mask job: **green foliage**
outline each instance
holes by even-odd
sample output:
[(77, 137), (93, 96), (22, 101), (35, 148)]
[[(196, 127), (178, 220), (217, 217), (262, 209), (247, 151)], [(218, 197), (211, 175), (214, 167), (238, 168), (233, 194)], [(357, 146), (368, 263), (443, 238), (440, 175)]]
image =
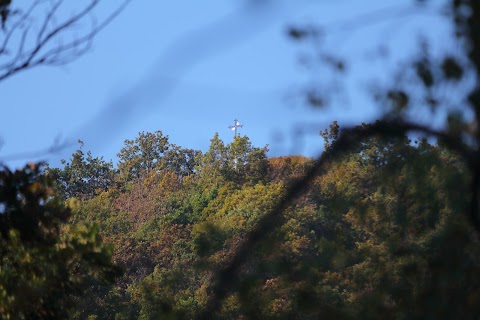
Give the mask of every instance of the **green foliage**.
[(184, 149), (178, 146), (171, 144), (161, 160), (159, 165), (160, 170), (167, 170), (171, 171), (176, 175), (181, 178), (188, 176), (195, 173), (198, 165), (198, 160), (201, 155), (201, 151), (190, 149)]
[(42, 174), (40, 166), (32, 164), (14, 173), (3, 167), (0, 173), (0, 319), (42, 319), (65, 318), (71, 309), (75, 301), (92, 279), (110, 282), (120, 273), (111, 261), (112, 252), (110, 247), (103, 245), (96, 226), (89, 224), (70, 225), (66, 224), (71, 212), (62, 205), (53, 192), (51, 181)]
[(80, 147), (72, 156), (69, 163), (62, 159), (63, 169), (55, 168), (51, 169), (47, 169), (47, 173), (57, 182), (56, 189), (62, 194), (65, 199), (71, 198), (90, 199), (99, 193), (107, 190), (114, 185), (116, 170), (114, 170), (112, 162), (105, 162), (103, 158), (93, 157), (89, 150), (86, 157), (82, 150), (83, 146), (83, 142), (79, 140)]
[(320, 132), (320, 134), (324, 140), (324, 149), (327, 150), (331, 147), (332, 142), (338, 139), (340, 133), (338, 124), (335, 120), (330, 126), (329, 130), (325, 129), (324, 131)]
[[(480, 114), (480, 86), (473, 82), (462, 102), (467, 101), (476, 119), (468, 120), (469, 113), (449, 108), (453, 104), (443, 93), (446, 89), (476, 78), (480, 69), (479, 21), (480, 5), (474, 1), (449, 1), (450, 13), (465, 57), (459, 58), (449, 53), (432, 57), (425, 42), (420, 44), (420, 54), (409, 61), (394, 80), (401, 80), (374, 92), (374, 97), (388, 108), (382, 121), (341, 131), (336, 121), (322, 133), (326, 153), (318, 160), (292, 156), (266, 159), (267, 148), (254, 148), (247, 137), (237, 137), (227, 146), (216, 133), (206, 154), (172, 145), (161, 131), (140, 134), (135, 140), (127, 140), (119, 155), (119, 176), (110, 164), (78, 149), (63, 169), (49, 169), (46, 176), (34, 164), (14, 173), (5, 168), (0, 171), (0, 318), (5, 319), (49, 319), (53, 318), (96, 319), (258, 318), (265, 319), (374, 319), (477, 319), (480, 312), (479, 207), (480, 174), (478, 150)], [(414, 107), (427, 107), (433, 111), (446, 106), (445, 131), (411, 122), (408, 117)], [(318, 57), (338, 74), (348, 72), (342, 59), (321, 52)], [(313, 27), (293, 27), (288, 32), (295, 40), (305, 40), (320, 33)], [(330, 99), (312, 90), (305, 96), (311, 105), (323, 107)], [(426, 140), (410, 141), (407, 134), (413, 130), (436, 137), (439, 143), (432, 145)], [(306, 193), (294, 193), (292, 181), (306, 176), (310, 184)], [(67, 210), (53, 192), (51, 176), (67, 201)], [(111, 262), (112, 253), (115, 261), (126, 269), (126, 273), (113, 284), (117, 269)], [(2, 24), (7, 18), (9, 1), (0, 2)], [(102, 245), (100, 232), (116, 249)], [(269, 221), (274, 228), (265, 228), (261, 221)], [(71, 209), (73, 217), (67, 224)]]
[[(441, 146), (432, 145), (423, 139), (411, 142), (405, 135), (392, 138), (378, 137), (366, 138), (334, 161), (330, 159), (313, 180), (307, 192), (300, 195), (282, 214), (280, 226), (250, 250), (248, 261), (237, 270), (238, 281), (213, 318), (250, 318), (275, 319), (336, 317), (340, 319), (361, 318), (425, 318), (454, 317), (471, 318), (478, 313), (478, 243), (463, 213), (468, 209), (468, 168), (458, 157)], [(275, 207), (293, 180), (302, 178), (315, 163), (310, 158), (294, 156), (267, 159), (263, 149), (253, 147), (247, 137), (239, 137), (227, 145), (215, 134), (208, 152), (198, 158), (195, 169), (187, 174), (162, 167), (166, 152), (151, 171), (127, 182), (128, 188), (112, 188), (88, 200), (70, 199), (66, 202), (72, 210), (74, 224), (84, 221), (97, 223), (105, 238), (115, 246), (114, 260), (127, 271), (114, 285), (90, 284), (88, 300), (80, 300), (73, 318), (84, 319), (89, 315), (110, 319), (125, 317), (133, 319), (197, 318), (207, 306), (216, 272), (231, 261), (260, 220)], [(334, 123), (323, 135), (327, 154), (342, 137), (338, 124)], [(368, 129), (372, 125), (362, 125), (359, 129)]]
[(232, 143), (225, 145), (216, 132), (216, 135), (212, 138), (209, 150), (202, 158), (200, 170), (202, 170), (202, 178), (210, 180), (206, 183), (212, 184), (220, 178), (221, 180), (232, 182), (237, 185), (242, 185), (246, 183), (252, 185), (264, 180), (266, 175), (268, 164), (266, 154), (268, 151), (268, 147), (260, 148), (254, 147), (247, 136), (236, 136)]
[(125, 140), (125, 146), (118, 154), (119, 161), (118, 165), (122, 178), (129, 182), (140, 178), (145, 174), (152, 172), (160, 162), (161, 159), (168, 148), (168, 136), (164, 136), (161, 131), (157, 131), (154, 133), (144, 132), (140, 132), (138, 137), (133, 140)]
[(168, 171), (173, 172), (177, 177), (182, 178), (194, 174), (198, 165), (198, 161), (201, 156), (201, 151), (190, 149), (185, 149), (168, 142), (169, 137), (160, 131), (154, 133), (144, 132), (140, 132), (138, 137), (133, 140), (125, 140), (125, 145), (118, 154), (119, 161), (118, 166), (120, 173), (120, 180), (123, 182), (134, 182), (149, 176), (153, 173)]

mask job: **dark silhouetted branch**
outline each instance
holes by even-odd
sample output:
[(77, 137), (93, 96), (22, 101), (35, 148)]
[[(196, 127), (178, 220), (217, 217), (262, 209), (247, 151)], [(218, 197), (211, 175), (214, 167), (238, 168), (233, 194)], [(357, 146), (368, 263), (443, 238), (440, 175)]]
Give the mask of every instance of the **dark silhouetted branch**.
[[(69, 18), (56, 22), (64, 0), (52, 1), (35, 0), (27, 10), (17, 18), (15, 16), (9, 17), (3, 41), (0, 37), (0, 58), (3, 62), (0, 66), (0, 81), (5, 79), (21, 71), (40, 65), (63, 65), (71, 62), (83, 55), (90, 49), (93, 38), (113, 20), (126, 6), (132, 0), (125, 0), (112, 12), (98, 24), (94, 24), (78, 36), (72, 34), (73, 29), (92, 15), (101, 0), (92, 0)], [(46, 3), (50, 4), (43, 19), (36, 17), (37, 11), (46, 7)], [(36, 20), (43, 20), (35, 36), (33, 32)], [(13, 57), (12, 52), (17, 52)]]

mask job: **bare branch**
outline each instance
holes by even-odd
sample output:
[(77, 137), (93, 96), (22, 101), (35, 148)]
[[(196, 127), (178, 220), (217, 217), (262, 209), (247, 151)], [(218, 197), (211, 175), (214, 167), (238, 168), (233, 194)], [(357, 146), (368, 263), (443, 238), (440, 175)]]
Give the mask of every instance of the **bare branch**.
[(20, 26), (28, 20), (34, 10), (40, 3), (41, 2), (37, 0), (32, 3), (32, 4), (26, 11), (13, 25), (8, 31), (5, 37), (2, 45), (0, 48), (0, 55), (8, 53), (8, 48), (9, 42), (11, 38), (15, 33)]
[(46, 46), (48, 42), (61, 32), (67, 29), (75, 23), (79, 21), (87, 14), (92, 10), (93, 10), (98, 3), (98, 0), (94, 0), (80, 12), (58, 26), (51, 31), (43, 38), (38, 41), (36, 47), (32, 51), (27, 59), (23, 64), (27, 67), (32, 61), (35, 57), (40, 51), (40, 50)]
[(39, 31), (37, 39), (37, 43), (39, 43), (43, 37), (44, 34), (50, 22), (52, 21), (53, 17), (62, 3), (64, 3), (60, 0), (53, 5), (50, 11), (45, 18), (42, 26), (40, 31)]
[[(36, 0), (22, 16), (15, 20), (5, 36), (2, 46), (0, 48), (0, 57), (5, 57), (12, 50), (8, 47), (17, 46), (17, 54), (8, 61), (0, 66), (0, 81), (5, 79), (21, 71), (40, 65), (63, 65), (72, 62), (87, 52), (91, 47), (93, 38), (118, 16), (130, 2), (132, 0), (125, 0), (109, 15), (98, 24), (94, 18), (93, 13), (95, 9), (99, 4), (101, 0), (92, 0), (78, 12), (69, 18), (60, 22), (56, 22), (59, 10), (64, 0), (60, 0), (53, 2), (49, 1), (50, 5), (48, 10), (44, 17), (34, 41), (30, 36), (34, 18), (35, 12), (45, 1)], [(72, 28), (78, 23), (83, 22), (89, 15), (93, 17), (91, 28), (73, 39), (57, 45), (52, 44), (55, 40), (62, 42), (62, 38), (67, 37), (71, 37)], [(20, 34), (18, 31), (24, 28)], [(16, 37), (16, 41), (12, 40)]]
[(21, 37), (19, 46), (18, 47), (17, 55), (15, 59), (15, 60), (19, 60), (22, 56), (24, 51), (25, 43), (27, 39), (28, 33), (30, 29), (30, 28), (28, 25), (23, 32)]

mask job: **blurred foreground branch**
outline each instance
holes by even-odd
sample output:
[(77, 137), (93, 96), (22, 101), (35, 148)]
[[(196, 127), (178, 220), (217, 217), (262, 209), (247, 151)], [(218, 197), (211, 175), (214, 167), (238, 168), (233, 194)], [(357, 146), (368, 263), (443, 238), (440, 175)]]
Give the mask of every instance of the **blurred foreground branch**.
[(73, 146), (75, 143), (65, 140), (61, 140), (57, 138), (50, 146), (42, 149), (31, 151), (21, 152), (10, 154), (4, 155), (0, 155), (0, 164), (3, 164), (4, 162), (22, 160), (31, 160), (35, 159), (49, 155), (57, 154), (69, 147)]

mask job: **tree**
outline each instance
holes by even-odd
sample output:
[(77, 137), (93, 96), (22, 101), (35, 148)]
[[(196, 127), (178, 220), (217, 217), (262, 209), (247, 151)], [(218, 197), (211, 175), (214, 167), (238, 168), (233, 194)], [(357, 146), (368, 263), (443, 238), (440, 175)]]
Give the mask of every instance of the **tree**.
[(171, 144), (166, 152), (160, 162), (159, 169), (162, 170), (167, 170), (171, 171), (181, 178), (188, 176), (192, 174), (196, 173), (196, 168), (199, 164), (199, 162), (201, 155), (201, 151), (191, 149), (187, 149)]
[(217, 177), (221, 177), (226, 181), (232, 182), (240, 186), (245, 183), (255, 184), (264, 179), (267, 169), (267, 158), (266, 154), (268, 150), (267, 146), (262, 148), (254, 147), (247, 136), (236, 136), (233, 142), (227, 145), (219, 138), (218, 133), (211, 139), (211, 144), (208, 152), (202, 157), (201, 166), (202, 171), (201, 175), (205, 178), (210, 177), (213, 181)]
[(42, 174), (40, 166), (32, 164), (14, 173), (3, 167), (0, 173), (0, 318), (5, 319), (32, 319), (46, 319), (65, 318), (73, 306), (76, 297), (82, 293), (91, 278), (110, 282), (118, 275), (118, 269), (111, 262), (112, 249), (102, 244), (97, 228), (93, 225), (84, 224), (73, 226), (66, 224), (71, 213), (54, 194), (50, 180)]
[(89, 150), (86, 157), (82, 150), (83, 146), (83, 142), (79, 140), (80, 147), (77, 151), (73, 153), (69, 163), (64, 160), (60, 161), (64, 165), (63, 169), (57, 168), (48, 168), (47, 172), (57, 183), (57, 187), (65, 199), (71, 198), (88, 199), (92, 198), (101, 191), (106, 191), (114, 185), (115, 179), (117, 172), (113, 167), (113, 163), (104, 161), (102, 157), (93, 157)]
[(211, 142), (209, 148), (208, 152), (203, 155), (202, 160), (202, 166), (208, 168), (216, 173), (220, 173), (220, 169), (224, 166), (227, 159), (227, 152), (226, 147), (223, 141), (219, 137), (218, 131), (210, 141)]
[(265, 177), (267, 169), (267, 159), (268, 145), (262, 148), (254, 147), (251, 142), (248, 136), (236, 136), (233, 142), (227, 145), (227, 164), (224, 170), (226, 176), (233, 181), (241, 184), (246, 183), (255, 184), (263, 180)]
[(160, 164), (161, 160), (169, 148), (168, 136), (164, 136), (161, 131), (157, 131), (154, 133), (146, 132), (140, 132), (137, 138), (133, 140), (125, 140), (125, 146), (117, 155), (119, 159), (118, 168), (119, 168), (121, 177), (126, 181), (135, 181), (156, 170)]

